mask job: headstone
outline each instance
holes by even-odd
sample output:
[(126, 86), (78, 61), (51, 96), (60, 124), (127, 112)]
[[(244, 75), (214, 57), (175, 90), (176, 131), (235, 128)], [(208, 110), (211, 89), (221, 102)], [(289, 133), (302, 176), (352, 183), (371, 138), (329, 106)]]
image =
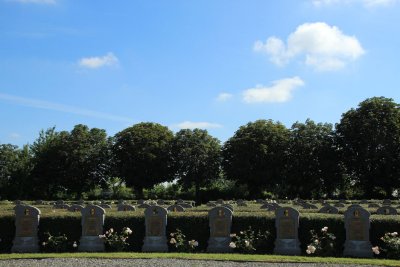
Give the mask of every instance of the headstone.
[(392, 203), (390, 199), (384, 199), (383, 201), (383, 205), (386, 206), (390, 206)]
[(339, 203), (344, 204), (346, 204), (346, 200), (345, 199), (341, 199), (340, 198)]
[(151, 205), (147, 204), (143, 203), (145, 204), (138, 205), (138, 208), (145, 209), (149, 208)]
[(77, 203), (79, 205), (85, 205), (85, 201), (83, 199), (79, 199)]
[(68, 209), (71, 207), (67, 204), (61, 203), (63, 204), (56, 203), (53, 207), (53, 209)]
[(167, 209), (168, 211), (173, 212), (184, 212), (185, 210), (181, 205), (175, 204), (170, 206)]
[(37, 235), (41, 211), (35, 207), (27, 205), (18, 205), (14, 208), (15, 214), (15, 229), (16, 227), (15, 237), (13, 241), (12, 252), (27, 252), (32, 253), (39, 252), (38, 235)]
[(218, 199), (216, 202), (216, 204), (220, 205), (224, 204), (224, 200), (222, 199)]
[(224, 204), (220, 206), (226, 207), (232, 211), (233, 213), (234, 209), (233, 206), (229, 204)]
[(194, 208), (193, 207), (191, 204), (183, 202), (184, 203), (180, 203), (177, 205), (179, 205), (186, 209), (190, 208)]
[(368, 204), (368, 201), (365, 199), (364, 199), (360, 201), (360, 204)]
[(161, 199), (159, 200), (157, 200), (157, 205), (165, 205), (165, 201)]
[(343, 256), (360, 257), (367, 257), (369, 258), (373, 256), (372, 245), (369, 239), (370, 221), (370, 213), (359, 205), (353, 205), (348, 208), (344, 214), (345, 225), (346, 231), (346, 240), (344, 245), (344, 249)]
[(145, 215), (145, 230), (146, 228), (144, 242), (142, 249), (143, 252), (167, 252), (168, 250), (167, 240), (166, 236), (167, 216), (168, 211), (164, 208), (160, 206), (150, 206), (144, 211)]
[(20, 200), (15, 200), (13, 203), (16, 205), (23, 205), (24, 203)]
[(36, 200), (35, 203), (35, 205), (43, 205), (46, 203), (42, 200)]
[(76, 204), (72, 205), (68, 208), (68, 211), (77, 212), (81, 212), (82, 209), (84, 209), (84, 207), (80, 205)]
[(135, 207), (129, 204), (121, 204), (117, 206), (117, 211), (135, 211), (136, 209)]
[(379, 215), (397, 215), (397, 211), (394, 207), (388, 206), (385, 206), (378, 208), (376, 212)]
[(267, 204), (263, 204), (260, 208), (261, 209), (263, 209), (267, 211), (275, 211), (280, 207), (274, 206), (276, 205), (272, 205), (269, 203), (265, 203)]
[(299, 213), (296, 209), (289, 207), (281, 207), (275, 211), (276, 219), (275, 217), (276, 237), (275, 244), (274, 253), (278, 254), (289, 255), (301, 255), (300, 243), (298, 237), (299, 217)]
[(232, 248), (229, 245), (231, 241), (231, 235), (230, 237), (231, 232), (232, 218), (232, 210), (226, 207), (222, 206), (218, 206), (213, 208), (208, 212), (210, 232), (210, 236), (208, 242), (207, 252), (216, 253), (224, 253), (231, 252)]
[(118, 202), (118, 204), (124, 204), (127, 202), (125, 200), (121, 199), (119, 199)]
[(258, 204), (263, 204), (267, 202), (263, 199), (257, 199), (256, 202)]
[(339, 212), (339, 210), (335, 207), (328, 205), (323, 207), (317, 212), (321, 213), (332, 214), (338, 214)]
[(245, 202), (241, 202), (236, 204), (238, 205), (236, 206), (243, 207), (247, 207), (248, 206)]
[(342, 203), (336, 203), (335, 202), (334, 207), (341, 208), (345, 207), (346, 206)]
[(82, 218), (81, 224), (82, 226), (82, 234), (79, 245), (78, 249), (79, 251), (98, 252), (104, 251), (105, 247), (104, 246), (104, 241), (98, 236), (103, 235), (103, 228), (105, 217), (105, 210), (99, 206), (93, 205), (89, 205), (81, 210)]
[(208, 207), (216, 207), (217, 205), (215, 203), (209, 202), (206, 204)]
[(137, 202), (138, 205), (144, 204), (146, 202), (142, 199), (139, 199)]
[(177, 205), (179, 203), (183, 203), (185, 201), (181, 199), (177, 199), (176, 201)]
[(372, 203), (368, 205), (368, 208), (379, 208), (380, 206), (381, 205), (374, 203)]
[(305, 209), (318, 209), (318, 207), (316, 205), (312, 204), (310, 204), (305, 202), (302, 204), (302, 208)]
[(99, 206), (103, 208), (104, 209), (110, 209), (113, 207), (111, 205), (107, 204), (100, 204)]

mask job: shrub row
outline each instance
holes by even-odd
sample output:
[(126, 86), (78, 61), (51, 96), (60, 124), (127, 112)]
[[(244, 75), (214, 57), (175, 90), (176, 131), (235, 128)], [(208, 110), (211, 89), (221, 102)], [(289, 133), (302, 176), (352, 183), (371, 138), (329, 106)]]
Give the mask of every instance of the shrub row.
[[(314, 229), (318, 231), (325, 226), (329, 226), (329, 231), (335, 234), (337, 243), (337, 255), (341, 256), (345, 239), (345, 232), (343, 216), (319, 214), (308, 214), (300, 217), (299, 236), (302, 251), (305, 255), (306, 246), (310, 243), (310, 230)], [(209, 235), (209, 224), (207, 213), (191, 212), (168, 215), (168, 220), (167, 233), (175, 232), (179, 228), (185, 234), (188, 239), (194, 239), (199, 241), (199, 251), (205, 251), (207, 246), (207, 242)], [(81, 233), (81, 218), (79, 214), (72, 214), (61, 216), (44, 216), (40, 218), (39, 233), (39, 240), (44, 241), (46, 232), (50, 232), (52, 235), (65, 234), (70, 241), (79, 241)], [(127, 212), (123, 214), (107, 215), (105, 220), (104, 231), (112, 228), (117, 231), (121, 231), (123, 227), (128, 227), (132, 229), (134, 233), (128, 238), (129, 247), (128, 251), (141, 251), (145, 232), (144, 216)], [(269, 244), (262, 253), (272, 254), (276, 236), (275, 225), (275, 217), (271, 214), (266, 215), (243, 213), (234, 213), (231, 233), (237, 233), (251, 226), (253, 230), (269, 231), (271, 234), (269, 238)], [(372, 216), (370, 234), (370, 238), (373, 245), (378, 245), (382, 236), (387, 232), (395, 231), (400, 232), (400, 219), (396, 216)], [(14, 220), (14, 216), (0, 216), (0, 252), (5, 253), (10, 252), (15, 232)]]

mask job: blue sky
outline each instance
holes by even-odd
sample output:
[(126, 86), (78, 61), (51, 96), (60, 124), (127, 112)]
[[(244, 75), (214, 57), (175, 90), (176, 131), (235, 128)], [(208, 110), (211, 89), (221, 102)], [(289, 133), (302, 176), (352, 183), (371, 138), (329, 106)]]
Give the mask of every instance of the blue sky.
[(40, 130), (55, 126), (57, 130), (71, 130), (76, 123), (106, 129), (110, 136), (135, 123), (146, 121), (157, 122), (175, 131), (184, 128), (203, 128), (222, 141), (226, 141), (242, 125), (258, 119), (269, 119), (282, 122), (289, 128), (296, 121), (304, 122), (308, 118), (318, 122), (338, 123), (343, 113), (368, 97), (385, 96), (400, 102), (398, 81), (400, 56), (400, 0), (282, 0), (278, 1), (252, 0), (183, 0), (179, 1), (125, 0), (114, 1), (98, 0), (0, 0), (0, 142), (21, 145), (34, 142)]

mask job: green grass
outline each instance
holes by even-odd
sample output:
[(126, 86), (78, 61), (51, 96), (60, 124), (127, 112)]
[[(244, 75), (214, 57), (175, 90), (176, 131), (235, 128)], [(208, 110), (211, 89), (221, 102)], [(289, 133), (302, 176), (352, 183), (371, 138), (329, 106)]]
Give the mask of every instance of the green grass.
[(319, 263), (342, 264), (354, 264), (378, 266), (400, 266), (400, 261), (396, 260), (368, 259), (347, 258), (319, 257), (290, 256), (272, 255), (256, 255), (234, 254), (201, 254), (179, 253), (138, 253), (127, 252), (123, 253), (54, 253), (20, 254), (0, 254), (0, 260), (19, 259), (32, 259), (55, 258), (96, 258), (119, 259), (147, 259), (151, 258), (174, 259), (208, 260), (229, 261), (237, 261), (241, 262), (245, 261), (262, 262), (282, 262), (305, 263)]

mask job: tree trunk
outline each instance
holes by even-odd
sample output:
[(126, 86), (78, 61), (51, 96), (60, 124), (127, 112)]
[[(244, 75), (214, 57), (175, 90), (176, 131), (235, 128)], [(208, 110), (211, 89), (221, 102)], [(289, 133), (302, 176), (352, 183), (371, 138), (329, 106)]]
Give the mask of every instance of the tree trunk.
[(143, 187), (136, 186), (135, 188), (134, 186), (135, 198), (138, 199), (143, 199)]
[(200, 195), (200, 185), (199, 183), (195, 183), (195, 199), (196, 203), (200, 203), (198, 204), (197, 204), (198, 206), (201, 202)]

